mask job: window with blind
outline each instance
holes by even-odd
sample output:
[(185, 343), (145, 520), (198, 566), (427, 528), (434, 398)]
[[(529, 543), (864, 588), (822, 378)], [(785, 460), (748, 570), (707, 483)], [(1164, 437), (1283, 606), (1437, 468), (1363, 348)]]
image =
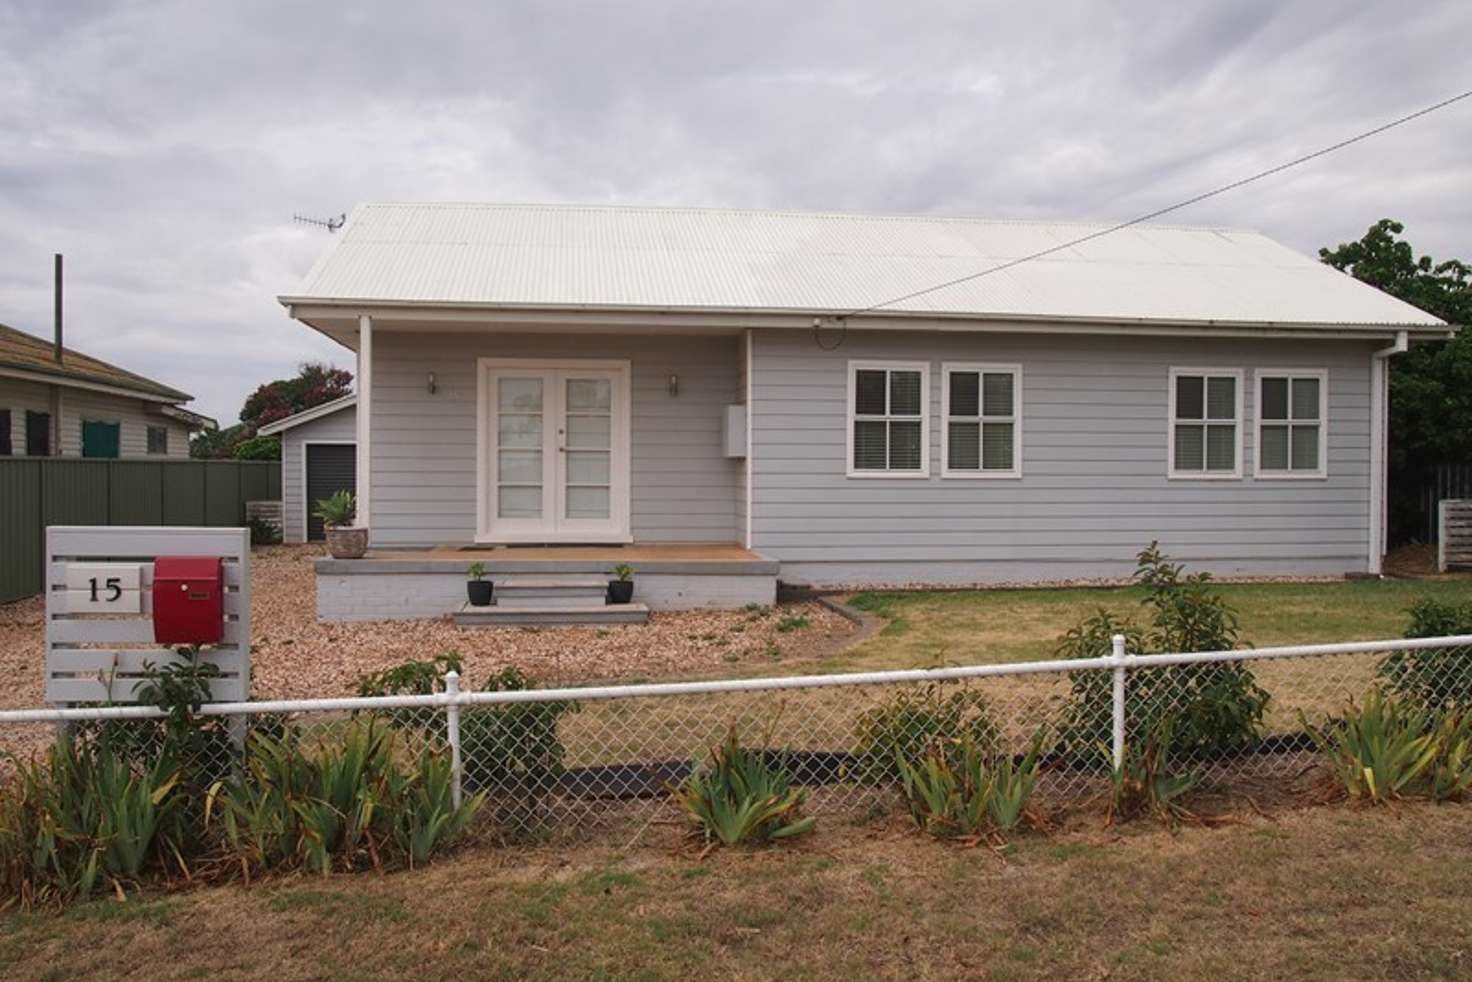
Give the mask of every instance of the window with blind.
[(1242, 371), (1238, 370), (1171, 369), (1169, 377), (1169, 398), (1170, 432), (1168, 474), (1170, 478), (1228, 479), (1241, 477)]
[(853, 362), (849, 363), (849, 439), (848, 476), (899, 476), (922, 477), (928, 475), (928, 364), (912, 362)]
[(1323, 370), (1264, 371), (1257, 372), (1256, 476), (1266, 478), (1321, 478), (1327, 476), (1327, 443), (1325, 431), (1327, 412), (1327, 372)]
[(942, 477), (1021, 477), (1021, 367), (1015, 365), (960, 364), (946, 363), (943, 367), (943, 402)]
[(151, 455), (168, 455), (168, 429), (164, 426), (148, 425), (146, 432), (146, 452)]

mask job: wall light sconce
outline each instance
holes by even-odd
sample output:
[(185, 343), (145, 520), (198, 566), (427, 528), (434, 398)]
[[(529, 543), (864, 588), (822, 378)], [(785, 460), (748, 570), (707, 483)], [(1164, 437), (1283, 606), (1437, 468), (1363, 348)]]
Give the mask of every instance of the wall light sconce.
[(432, 395), (437, 392), (437, 385), (435, 373), (431, 371), (427, 375), (427, 392)]
[(679, 393), (679, 378), (677, 374), (671, 373), (668, 379), (668, 392), (671, 397), (676, 397)]

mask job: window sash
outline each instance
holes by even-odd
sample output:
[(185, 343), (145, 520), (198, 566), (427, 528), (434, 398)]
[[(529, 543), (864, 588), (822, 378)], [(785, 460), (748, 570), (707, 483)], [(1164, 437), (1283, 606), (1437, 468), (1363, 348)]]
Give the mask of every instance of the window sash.
[(1327, 476), (1327, 372), (1323, 370), (1303, 370), (1289, 371), (1267, 370), (1257, 373), (1258, 416), (1255, 466), (1258, 476), (1286, 478), (1310, 478)]
[[(928, 472), (928, 443), (926, 422), (929, 396), (927, 369), (924, 365), (863, 363), (850, 363), (849, 450), (847, 465), (849, 476), (889, 475), (902, 476), (925, 476)], [(859, 412), (860, 403), (868, 401), (872, 410), (879, 407), (871, 405), (882, 390), (875, 385), (875, 375), (882, 377), (883, 412)], [(896, 402), (913, 402), (914, 411), (905, 404), (896, 409)]]
[(1236, 370), (1172, 369), (1169, 375), (1169, 478), (1237, 479), (1242, 475), (1242, 373)]
[[(943, 366), (944, 418), (944, 477), (1021, 477), (1020, 444), (1021, 367), (1016, 365), (970, 364), (947, 364)], [(1001, 402), (1006, 399), (1006, 411), (1001, 411)]]

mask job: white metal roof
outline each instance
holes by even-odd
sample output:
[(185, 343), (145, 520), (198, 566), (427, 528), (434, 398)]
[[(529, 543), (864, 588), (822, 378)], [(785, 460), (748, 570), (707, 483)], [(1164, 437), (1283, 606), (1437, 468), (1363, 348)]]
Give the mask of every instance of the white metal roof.
[[(296, 293), (280, 299), (295, 304), (349, 302), (499, 307), (636, 309), (834, 314), (855, 310), (1075, 239), (1103, 226), (1059, 222), (646, 207), (429, 203), (360, 204)], [(1136, 226), (991, 275), (886, 307), (883, 314), (1106, 321), (1218, 322), (1310, 326), (1361, 325), (1440, 326), (1438, 319), (1257, 233), (1217, 228)]]
[(356, 393), (352, 393), (318, 405), (258, 428), (258, 435), (272, 435), (283, 432), (307, 422), (327, 416), (356, 405)]

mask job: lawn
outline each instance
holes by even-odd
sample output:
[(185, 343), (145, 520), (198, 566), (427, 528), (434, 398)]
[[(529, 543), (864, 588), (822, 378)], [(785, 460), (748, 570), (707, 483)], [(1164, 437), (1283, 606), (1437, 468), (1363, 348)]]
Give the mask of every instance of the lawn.
[(1472, 837), (1467, 836), (1468, 807), (1409, 804), (1380, 810), (1339, 805), (1248, 816), (1220, 828), (1187, 827), (1175, 835), (1147, 822), (1110, 832), (1095, 820), (1067, 831), (1018, 836), (1005, 855), (925, 840), (897, 824), (861, 830), (828, 828), (778, 849), (695, 855), (658, 850), (466, 851), (421, 871), (381, 876), (297, 877), (80, 906), (66, 913), (0, 914), (0, 976), (13, 979), (142, 976), (152, 979), (483, 978), (659, 979), (1058, 978), (1222, 979), (1467, 977), (1472, 974)]
[[(889, 621), (879, 634), (822, 662), (824, 670), (860, 670), (1036, 660), (1054, 657), (1058, 638), (1069, 628), (1101, 606), (1122, 614), (1138, 611), (1144, 592), (1136, 588), (867, 593), (852, 597), (849, 603)], [(1419, 597), (1464, 601), (1472, 598), (1472, 575), (1419, 581), (1351, 581), (1296, 583), (1221, 584), (1217, 588), (1238, 611), (1243, 637), (1257, 647), (1401, 637), (1406, 627), (1406, 608)]]

